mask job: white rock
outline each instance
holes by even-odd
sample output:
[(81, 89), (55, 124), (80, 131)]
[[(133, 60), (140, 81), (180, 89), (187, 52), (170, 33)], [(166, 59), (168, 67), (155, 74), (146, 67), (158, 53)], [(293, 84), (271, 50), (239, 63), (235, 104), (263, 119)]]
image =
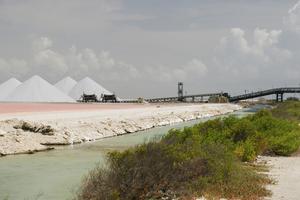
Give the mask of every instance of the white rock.
[(0, 137), (2, 137), (6, 135), (6, 132), (0, 129)]

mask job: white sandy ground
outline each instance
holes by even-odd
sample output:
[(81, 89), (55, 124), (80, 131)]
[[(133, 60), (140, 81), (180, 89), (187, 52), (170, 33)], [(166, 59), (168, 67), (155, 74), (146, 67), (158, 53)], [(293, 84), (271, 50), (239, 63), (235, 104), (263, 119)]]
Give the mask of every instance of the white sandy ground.
[(286, 157), (277, 157), (261, 156), (258, 158), (258, 162), (265, 162), (268, 167), (269, 165), (269, 172), (267, 173), (276, 183), (268, 186), (272, 193), (271, 197), (265, 198), (268, 200), (272, 199), (273, 200), (300, 200), (300, 156)]
[[(49, 145), (65, 145), (100, 139), (106, 137), (110, 137), (118, 135), (140, 131), (159, 126), (162, 126), (185, 121), (225, 114), (242, 108), (238, 105), (232, 104), (185, 104), (171, 105), (166, 104), (162, 105), (128, 109), (112, 110), (98, 110), (58, 112), (58, 111), (38, 113), (0, 114), (0, 155), (5, 155), (23, 153), (28, 153), (45, 150), (49, 149)], [(24, 130), (29, 127), (32, 131)], [(21, 127), (25, 124), (26, 128)], [(46, 129), (46, 133), (42, 132)]]

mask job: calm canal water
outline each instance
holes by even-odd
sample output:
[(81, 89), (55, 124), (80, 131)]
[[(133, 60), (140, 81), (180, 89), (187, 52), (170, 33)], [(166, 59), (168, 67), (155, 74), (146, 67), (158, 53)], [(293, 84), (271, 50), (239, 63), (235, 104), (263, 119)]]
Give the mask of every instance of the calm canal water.
[[(121, 150), (150, 140), (165, 134), (172, 128), (182, 128), (185, 126), (189, 126), (208, 119), (201, 119), (174, 125), (155, 128), (148, 130), (126, 135), (104, 139), (94, 142), (71, 146), (60, 147), (60, 149), (28, 155), (17, 155), (0, 158), (0, 200), (5, 199), (13, 200), (32, 199), (54, 200), (67, 199), (72, 199), (83, 177), (98, 164), (105, 164), (105, 155), (108, 151), (115, 150)], [(257, 107), (253, 109), (246, 109), (232, 113), (233, 115), (243, 116), (255, 111), (262, 107)]]

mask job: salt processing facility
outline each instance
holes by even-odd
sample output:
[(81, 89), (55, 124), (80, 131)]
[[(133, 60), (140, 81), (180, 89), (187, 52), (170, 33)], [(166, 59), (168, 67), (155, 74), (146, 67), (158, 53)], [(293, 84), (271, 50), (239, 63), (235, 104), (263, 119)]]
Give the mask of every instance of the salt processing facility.
[(178, 95), (171, 97), (164, 97), (144, 99), (145, 98), (131, 99), (121, 99), (115, 94), (111, 92), (95, 81), (88, 77), (84, 78), (78, 82), (70, 77), (66, 77), (59, 81), (53, 85), (36, 74), (22, 83), (15, 78), (11, 78), (0, 85), (0, 102), (32, 102), (55, 103), (64, 103), (87, 102), (101, 102), (105, 103), (109, 102), (116, 103), (120, 102), (125, 103), (138, 103), (147, 102), (152, 103), (175, 102), (190, 102), (215, 103), (238, 102), (236, 101), (251, 99), (264, 96), (275, 95), (275, 101), (283, 101), (283, 95), (289, 93), (300, 93), (300, 87), (292, 87), (276, 88), (243, 94), (235, 96), (230, 96), (229, 93), (225, 92), (203, 93), (191, 95), (184, 95), (182, 82), (178, 82)]
[(197, 95), (183, 96), (183, 82), (178, 82), (178, 96), (174, 97), (167, 97), (147, 99), (142, 98), (134, 99), (121, 99), (98, 83), (87, 76), (81, 80), (77, 81), (70, 77), (66, 77), (59, 81), (53, 85), (38, 75), (36, 75), (23, 82), (21, 82), (15, 78), (11, 78), (0, 85), (0, 102), (33, 102), (56, 103), (95, 102), (104, 102), (102, 103), (110, 102), (115, 103), (119, 102), (126, 103), (137, 103), (148, 102), (152, 103), (165, 102), (220, 102), (227, 102), (226, 97), (227, 93), (213, 93)]

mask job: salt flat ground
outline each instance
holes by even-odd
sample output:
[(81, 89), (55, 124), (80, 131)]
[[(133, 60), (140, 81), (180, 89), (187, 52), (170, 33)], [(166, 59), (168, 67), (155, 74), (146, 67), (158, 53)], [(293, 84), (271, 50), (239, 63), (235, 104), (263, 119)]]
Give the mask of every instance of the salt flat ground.
[[(48, 145), (68, 145), (101, 139), (103, 138), (141, 131), (155, 127), (173, 124), (191, 120), (205, 118), (229, 113), (242, 108), (238, 105), (232, 104), (185, 104), (183, 103), (163, 104), (100, 104), (68, 103), (64, 104), (54, 103), (1, 103), (0, 108), (0, 154), (5, 155), (21, 153), (29, 153), (48, 149)], [(41, 132), (41, 130), (47, 130), (50, 134)]]
[(268, 174), (275, 182), (275, 184), (267, 186), (273, 193), (271, 197), (265, 199), (280, 200), (300, 200), (300, 159), (299, 154), (298, 156), (286, 157), (273, 157), (263, 156), (259, 158), (259, 161), (265, 161), (270, 168)]
[(224, 112), (230, 112), (241, 108), (240, 106), (232, 104), (202, 104), (180, 103), (171, 103), (149, 104), (119, 103), (0, 103), (0, 120), (4, 120), (16, 118), (16, 119), (29, 120), (40, 122), (45, 122), (54, 121), (61, 124), (63, 119), (65, 124), (69, 120), (73, 121), (75, 117), (76, 120), (85, 119), (92, 119), (96, 118), (101, 119), (110, 119), (114, 120), (122, 118), (132, 118), (136, 119), (144, 116), (153, 117), (158, 115), (180, 113), (190, 114), (193, 112), (197, 111), (201, 113), (209, 113), (212, 115), (222, 114)]
[[(151, 107), (155, 105), (146, 104), (142, 104), (120, 103), (0, 103), (0, 114), (11, 113), (41, 112), (58, 111), (65, 111), (86, 110), (100, 110), (121, 109), (138, 108), (147, 107)], [(173, 104), (168, 104), (169, 106)]]

